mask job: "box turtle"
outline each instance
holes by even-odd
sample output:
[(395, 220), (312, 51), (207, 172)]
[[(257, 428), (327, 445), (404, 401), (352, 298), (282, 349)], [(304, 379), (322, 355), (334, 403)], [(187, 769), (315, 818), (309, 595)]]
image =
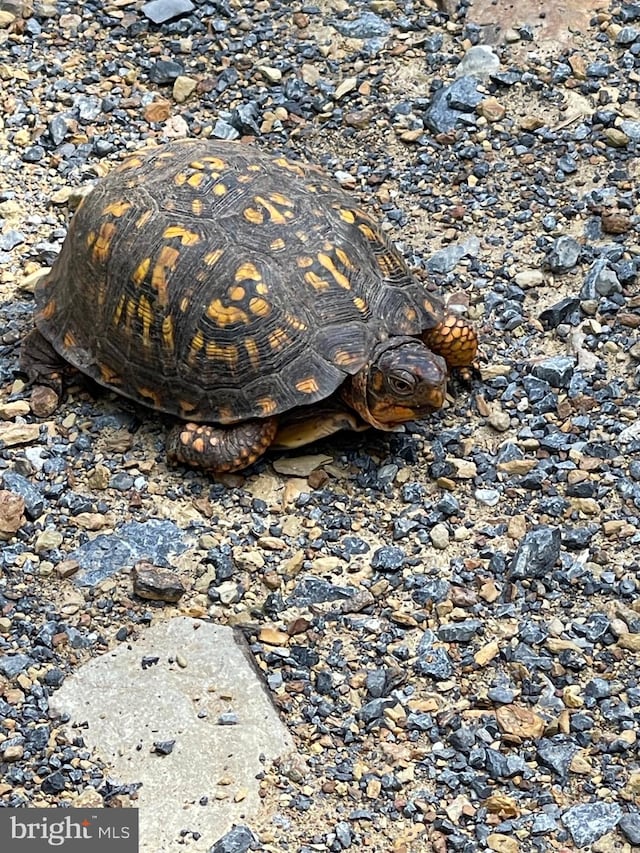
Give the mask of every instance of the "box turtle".
[(441, 300), (424, 289), (358, 202), (316, 167), (263, 153), (248, 144), (188, 139), (145, 150), (125, 159), (85, 197), (72, 219), (60, 255), (36, 289), (35, 328), (22, 343), (21, 366), (32, 381), (54, 388), (59, 398), (66, 363), (119, 394), (179, 419), (166, 442), (169, 459), (213, 471), (237, 471), (256, 461), (270, 446), (297, 446), (345, 427), (392, 430), (443, 405), (448, 370), (473, 364), (477, 347), (476, 333), (468, 323), (446, 312)]

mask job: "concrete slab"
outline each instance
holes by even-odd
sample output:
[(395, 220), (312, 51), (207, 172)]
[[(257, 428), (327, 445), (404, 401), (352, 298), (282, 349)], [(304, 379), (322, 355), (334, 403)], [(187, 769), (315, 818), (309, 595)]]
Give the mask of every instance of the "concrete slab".
[[(175, 849), (205, 851), (235, 823), (245, 823), (257, 812), (259, 804), (257, 775), (276, 758), (293, 750), (292, 738), (280, 720), (244, 648), (232, 629), (181, 616), (150, 627), (137, 641), (123, 644), (101, 657), (92, 660), (67, 679), (50, 703), (54, 713), (71, 715), (71, 723), (84, 723), (81, 733), (87, 743), (107, 764), (113, 777), (123, 783), (142, 782), (139, 792), (141, 853), (175, 853)], [(175, 741), (170, 754), (158, 754), (153, 744)]]
[(505, 32), (510, 29), (516, 29), (528, 23), (534, 30), (534, 43), (524, 43), (525, 47), (533, 50), (537, 47), (566, 47), (571, 45), (574, 33), (588, 31), (590, 18), (596, 13), (609, 7), (609, 0), (473, 0), (467, 14), (467, 19), (485, 28), (488, 42), (498, 43), (503, 40)]

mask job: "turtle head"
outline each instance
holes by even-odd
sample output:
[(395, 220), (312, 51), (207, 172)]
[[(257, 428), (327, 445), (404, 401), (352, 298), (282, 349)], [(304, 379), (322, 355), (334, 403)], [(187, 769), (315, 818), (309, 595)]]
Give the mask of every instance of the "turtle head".
[(447, 367), (443, 358), (435, 354), (419, 339), (408, 337), (393, 337), (380, 343), (375, 347), (367, 364), (346, 382), (342, 390), (343, 399), (357, 411), (366, 422), (378, 429), (391, 430), (408, 421), (421, 418), (444, 405), (446, 390)]

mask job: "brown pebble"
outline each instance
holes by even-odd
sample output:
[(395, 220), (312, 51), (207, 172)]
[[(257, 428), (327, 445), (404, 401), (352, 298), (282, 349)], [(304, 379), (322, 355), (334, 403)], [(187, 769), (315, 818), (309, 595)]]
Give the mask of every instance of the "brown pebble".
[(47, 417), (55, 411), (59, 402), (58, 396), (52, 388), (45, 386), (36, 386), (31, 393), (30, 402), (32, 413), (38, 417)]
[(178, 601), (187, 589), (177, 575), (172, 570), (155, 566), (147, 562), (140, 562), (133, 567), (132, 573), (134, 593), (144, 599), (164, 601), (174, 603)]
[(25, 518), (24, 514), (25, 504), (24, 499), (18, 495), (6, 490), (0, 490), (0, 540), (9, 540), (25, 522)]
[(607, 211), (602, 213), (601, 221), (603, 232), (611, 234), (623, 234), (628, 232), (631, 228), (631, 220), (629, 215), (621, 211)]

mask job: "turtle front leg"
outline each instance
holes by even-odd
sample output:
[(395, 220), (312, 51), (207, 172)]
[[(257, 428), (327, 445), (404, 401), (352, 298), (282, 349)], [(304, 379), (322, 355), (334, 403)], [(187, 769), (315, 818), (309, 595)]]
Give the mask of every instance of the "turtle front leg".
[(231, 472), (246, 468), (262, 456), (274, 440), (278, 427), (278, 418), (253, 419), (227, 427), (208, 424), (186, 423), (178, 425), (171, 430), (167, 440), (167, 456), (170, 462), (181, 463), (215, 473)]
[(57, 408), (62, 397), (64, 376), (69, 372), (70, 368), (49, 342), (38, 330), (34, 329), (22, 340), (20, 355), (20, 370), (27, 375), (29, 382), (34, 386), (31, 392), (31, 410), (37, 417), (45, 417), (51, 415)]
[(440, 323), (432, 329), (426, 331), (422, 334), (422, 339), (426, 346), (445, 360), (449, 369), (456, 368), (461, 368), (463, 373), (469, 373), (469, 368), (474, 369), (478, 348), (478, 339), (477, 332), (473, 325), (463, 318), (450, 314)]

